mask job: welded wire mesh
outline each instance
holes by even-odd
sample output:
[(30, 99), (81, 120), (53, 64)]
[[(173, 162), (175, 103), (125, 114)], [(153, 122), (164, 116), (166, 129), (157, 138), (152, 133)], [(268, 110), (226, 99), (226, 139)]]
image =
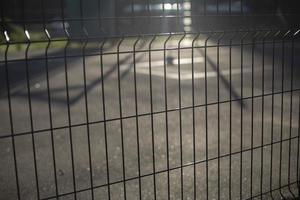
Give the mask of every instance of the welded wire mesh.
[(292, 1), (288, 4), (278, 1), (251, 2), (246, 0), (186, 1), (167, 2), (157, 1), (55, 1), (48, 2), (20, 1), (1, 2), (0, 87), (0, 199), (266, 199), (297, 198), (299, 194), (299, 125), (300, 121), (299, 70), (299, 31), (296, 19), (297, 13), (296, 3)]

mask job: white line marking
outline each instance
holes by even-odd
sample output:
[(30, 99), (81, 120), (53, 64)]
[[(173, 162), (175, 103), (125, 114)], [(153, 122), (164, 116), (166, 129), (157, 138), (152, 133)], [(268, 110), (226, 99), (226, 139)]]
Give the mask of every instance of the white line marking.
[[(180, 60), (180, 64), (190, 64), (192, 63), (192, 59), (190, 58), (181, 58)], [(195, 57), (193, 61), (195, 63), (200, 63), (204, 62), (204, 58), (202, 57)], [(178, 62), (178, 59), (174, 59), (174, 64), (178, 64), (179, 60)]]
[[(163, 67), (164, 65), (164, 61), (162, 60), (158, 61), (151, 61), (151, 67)], [(139, 68), (149, 68), (149, 62), (138, 62), (140, 63), (136, 63), (136, 67)], [(184, 58), (180, 59), (180, 64), (191, 64), (192, 62), (191, 58)], [(197, 57), (195, 58), (194, 59), (194, 63), (199, 63), (204, 62), (204, 58), (202, 57)], [(128, 68), (132, 66), (132, 64), (124, 64), (123, 67)], [(178, 59), (174, 59), (173, 62), (174, 65), (178, 64)]]
[[(183, 72), (183, 70), (180, 75), (180, 79), (183, 80), (191, 80), (192, 78), (192, 73), (190, 72), (187, 73), (187, 71)], [(177, 80), (179, 79), (178, 74), (178, 72), (174, 73), (175, 72), (171, 73), (167, 72), (166, 76), (167, 76), (168, 79), (173, 79)], [(203, 79), (205, 78), (205, 73), (203, 72), (194, 72), (194, 79)], [(152, 70), (152, 75), (162, 77), (164, 77), (164, 72), (162, 71)], [(217, 72), (213, 71), (210, 71), (206, 73), (207, 74), (207, 78), (212, 78), (217, 77)], [(149, 70), (141, 69), (139, 69), (137, 68), (136, 72), (142, 74), (149, 75)], [(231, 72), (232, 75), (240, 74), (242, 70), (238, 69), (232, 69)], [(228, 75), (230, 74), (230, 70), (220, 70), (220, 76), (223, 75)], [(252, 72), (251, 68), (245, 68), (244, 70), (243, 68), (243, 73), (248, 73)]]
[[(164, 77), (164, 73), (163, 69), (164, 65), (164, 60), (159, 60), (161, 61), (152, 61), (151, 64), (152, 70), (151, 72), (153, 76), (155, 76)], [(149, 62), (141, 62), (136, 64), (136, 72), (142, 74), (149, 75)], [(190, 80), (192, 79), (192, 75), (191, 70), (186, 70), (182, 69), (181, 71), (180, 78), (182, 80)], [(176, 70), (169, 71), (168, 70), (166, 75), (168, 79), (172, 79), (179, 80), (177, 68)], [(194, 79), (204, 79), (205, 77), (205, 73), (203, 72), (194, 72)], [(218, 76), (217, 72), (215, 71), (208, 71), (206, 74), (207, 78), (213, 78)], [(183, 58), (181, 59), (180, 60), (180, 64), (191, 64), (193, 59), (189, 58)], [(195, 58), (194, 59), (194, 63), (199, 63), (204, 62), (204, 58), (202, 57), (197, 57)], [(231, 72), (232, 75), (240, 74), (241, 73), (241, 69), (239, 68), (237, 69), (232, 69)], [(229, 69), (227, 70), (220, 70), (220, 76), (225, 75), (230, 75), (230, 71)], [(243, 69), (243, 73), (251, 73), (252, 71), (251, 67), (246, 67)], [(127, 69), (133, 66), (131, 65), (133, 64), (124, 64), (122, 68), (120, 69)], [(174, 59), (173, 61), (174, 65), (178, 65), (178, 59)], [(267, 66), (266, 65), (265, 70), (269, 70), (272, 68)], [(132, 73), (133, 72), (133, 68), (131, 68)], [(174, 69), (174, 66), (171, 68)]]

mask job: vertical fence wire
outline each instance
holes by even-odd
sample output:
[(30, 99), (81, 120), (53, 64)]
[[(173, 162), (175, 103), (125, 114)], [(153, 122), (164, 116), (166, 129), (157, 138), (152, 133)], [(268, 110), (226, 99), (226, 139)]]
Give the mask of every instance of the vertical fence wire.
[[(240, 65), (241, 71), (241, 81), (240, 79), (241, 85), (241, 92), (240, 90), (241, 96), (241, 101), (240, 112), (241, 116), (240, 121), (241, 121), (240, 126), (240, 149), (241, 153), (243, 150), (243, 97), (244, 99), (243, 92), (243, 81), (244, 83), (243, 74), (243, 59), (244, 53), (243, 55), (244, 45), (244, 40), (245, 38), (248, 34), (248, 32), (246, 32), (241, 39), (241, 49), (240, 56), (241, 61)], [(240, 183), (239, 196), (241, 200), (243, 197), (243, 160), (243, 153), (242, 153), (240, 155)]]
[[(167, 168), (167, 198), (170, 199), (170, 165), (169, 144), (169, 123), (168, 112), (165, 113), (165, 114), (166, 138), (166, 150)], [(167, 55), (166, 56), (167, 43), (173, 35), (169, 34), (168, 38), (165, 40), (163, 48), (163, 59), (164, 77), (164, 100), (165, 98), (164, 106), (165, 110), (168, 110), (168, 103), (167, 84), (167, 65), (166, 61)]]
[[(282, 183), (282, 148), (283, 130), (283, 117), (284, 111), (283, 107), (284, 105), (284, 93), (282, 93), (281, 96), (281, 101), (280, 124), (280, 147), (279, 168), (279, 186), (281, 189)], [(281, 54), (281, 91), (284, 91), (284, 78), (285, 72), (284, 74), (285, 58), (285, 40), (286, 32), (283, 36)], [(280, 195), (283, 197), (283, 196), (280, 188)]]
[[(124, 37), (122, 37), (117, 46), (117, 60), (118, 84), (118, 88), (119, 106), (120, 124), (121, 139), (121, 143), (122, 161), (122, 177), (125, 181), (125, 160), (124, 143), (124, 138), (123, 123), (123, 119), (122, 100), (121, 86), (120, 71), (120, 47), (123, 41), (124, 41)], [(126, 199), (126, 182), (124, 181), (123, 184), (123, 191), (124, 199)]]
[(149, 86), (150, 92), (149, 90), (150, 96), (150, 110), (151, 124), (151, 135), (152, 153), (152, 159), (153, 177), (153, 181), (154, 199), (156, 200), (157, 196), (156, 176), (156, 163), (155, 150), (154, 125), (153, 106), (153, 98), (152, 79), (152, 65), (151, 67), (152, 60), (152, 56), (151, 52), (152, 45), (156, 38), (156, 36), (154, 35), (149, 44), (149, 59)]
[[(274, 123), (274, 90), (275, 72), (275, 37), (274, 37), (272, 43), (272, 93), (271, 110), (271, 142), (273, 143), (274, 137), (274, 127), (273, 129)], [(274, 199), (272, 191), (273, 185), (273, 165), (273, 144), (271, 146), (271, 150), (270, 173), (270, 182), (271, 198)], [(281, 32), (279, 31), (273, 36), (275, 36), (279, 34)]]
[[(291, 89), (290, 96), (290, 106), (289, 125), (289, 138), (293, 137), (292, 136), (292, 129), (293, 113), (292, 115), (293, 107), (293, 86), (294, 68), (294, 38), (292, 35), (291, 44), (291, 61), (290, 68), (291, 72), (290, 79), (290, 91)], [(290, 181), (291, 165), (291, 140), (289, 140), (288, 147), (288, 189), (291, 194), (293, 198), (297, 198), (296, 197), (292, 191), (290, 186), (291, 180)]]
[[(185, 32), (178, 42), (178, 63), (178, 94), (179, 98), (178, 102), (179, 106), (179, 131), (180, 149), (180, 165), (183, 166), (183, 147), (182, 140), (183, 142), (182, 131), (182, 99), (181, 90), (182, 92), (181, 85), (181, 73), (180, 56), (180, 47), (181, 43), (185, 37), (186, 36)], [(181, 199), (183, 199), (183, 169), (181, 166), (180, 170), (181, 194)], [(177, 7), (178, 9), (178, 6)]]
[(135, 108), (135, 112), (136, 118), (135, 116), (136, 130), (137, 139), (136, 137), (137, 143), (137, 150), (138, 168), (138, 174), (139, 178), (138, 181), (139, 195), (139, 199), (142, 199), (141, 180), (141, 164), (140, 145), (140, 133), (139, 124), (139, 120), (137, 116), (139, 112), (138, 113), (138, 108), (137, 89), (137, 81), (136, 62), (136, 46), (140, 40), (140, 35), (137, 40), (135, 42), (133, 48), (133, 60), (134, 78), (134, 94)]
[[(231, 180), (232, 174), (232, 136), (232, 98), (232, 60), (232, 41), (235, 36), (236, 36), (236, 32), (230, 39), (229, 44), (229, 87), (230, 85), (229, 94), (229, 132), (229, 170), (228, 177), (229, 175), (228, 190), (228, 198), (231, 199), (232, 197), (232, 178)], [(229, 9), (230, 11), (230, 8)]]
[(48, 40), (47, 45), (45, 49), (45, 58), (46, 78), (46, 83), (47, 91), (48, 103), (49, 121), (50, 129), (51, 141), (52, 157), (53, 163), (53, 167), (55, 190), (55, 194), (57, 197), (59, 193), (58, 188), (57, 174), (56, 157), (55, 150), (53, 124), (52, 108), (50, 84), (49, 78), (50, 79), (49, 71), (49, 67), (48, 54), (49, 48), (51, 44), (51, 37), (47, 29), (46, 23), (45, 8), (45, 1), (43, 0), (41, 3), (42, 8), (43, 28), (46, 36)]
[(8, 59), (8, 53), (10, 45), (9, 46), (9, 41), (10, 39), (8, 35), (6, 35), (7, 33), (6, 28), (4, 24), (4, 8), (2, 4), (1, 7), (1, 28), (5, 35), (5, 43), (4, 60), (4, 64), (6, 79), (6, 84), (7, 96), (9, 115), (10, 133), (9, 137), (10, 135), (12, 145), (13, 157), (14, 168), (15, 178), (16, 189), (17, 195), (17, 199), (20, 200), (21, 197), (20, 192), (18, 165), (16, 151), (15, 137), (14, 136), (15, 134), (13, 122), (12, 105), (10, 91), (11, 90), (10, 85), (9, 78)]
[(194, 56), (194, 49), (195, 43), (199, 37), (200, 35), (201, 34), (197, 34), (195, 38), (193, 39), (192, 44), (192, 48), (191, 57), (192, 61), (191, 65), (192, 69), (192, 106), (193, 124), (192, 122), (193, 130), (193, 198), (196, 199), (197, 197), (197, 184), (196, 179), (197, 175), (196, 164), (196, 129), (195, 125), (196, 121), (195, 110), (195, 79), (194, 75), (195, 71)]
[(103, 50), (106, 40), (104, 40), (101, 45), (100, 48), (100, 63), (101, 75), (101, 79), (102, 101), (103, 113), (103, 117), (104, 123), (103, 121), (104, 127), (104, 133), (105, 147), (105, 151), (106, 169), (107, 189), (108, 195), (108, 199), (110, 200), (111, 198), (110, 179), (109, 161), (108, 154), (108, 142), (107, 131), (106, 112), (106, 107), (105, 94), (104, 79), (104, 75), (103, 54)]

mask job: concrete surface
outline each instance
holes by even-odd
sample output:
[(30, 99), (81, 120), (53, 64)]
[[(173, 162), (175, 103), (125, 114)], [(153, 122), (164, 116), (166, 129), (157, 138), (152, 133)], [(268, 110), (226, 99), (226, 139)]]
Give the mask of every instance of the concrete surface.
[[(126, 199), (139, 199), (138, 157), (137, 142), (139, 144), (142, 199), (154, 199), (153, 157), (155, 159), (155, 175), (157, 199), (167, 199), (167, 146), (166, 133), (168, 135), (170, 190), (170, 199), (194, 199), (193, 127), (195, 131), (196, 185), (197, 199), (206, 199), (206, 182), (208, 182), (208, 199), (218, 199), (218, 189), (222, 199), (229, 199), (229, 180), (231, 180), (231, 199), (240, 199), (240, 191), (244, 200), (250, 197), (251, 170), (252, 168), (252, 196), (271, 190), (270, 185), (274, 189), (297, 181), (297, 167), (299, 104), (299, 45), (295, 45), (293, 75), (291, 71), (291, 44), (286, 44), (284, 59), (282, 59), (281, 43), (275, 45), (274, 86), (275, 93), (272, 97), (272, 44), (265, 44), (264, 61), (264, 95), (262, 98), (262, 44), (257, 44), (254, 51), (254, 72), (252, 72), (252, 47), (245, 45), (243, 49), (243, 73), (241, 73), (241, 46), (232, 46), (231, 65), (232, 81), (229, 80), (229, 46), (219, 48), (219, 66), (217, 62), (217, 48), (209, 47), (205, 55), (204, 48), (194, 49), (195, 86), (194, 91), (195, 108), (193, 108), (192, 87), (192, 48), (181, 49), (179, 59), (177, 45), (180, 37), (174, 37), (167, 45), (174, 50), (166, 50), (166, 58), (163, 51), (151, 50), (152, 78), (152, 115), (151, 110), (149, 64), (149, 38), (143, 39), (136, 47), (143, 52), (136, 52), (137, 112), (138, 116), (136, 119), (134, 80), (133, 52), (119, 54), (119, 67), (116, 45), (106, 49), (102, 58), (104, 72), (101, 76), (101, 57), (95, 51), (93, 56), (67, 58), (70, 117), (70, 130), (68, 119), (68, 104), (66, 95), (65, 60), (61, 58), (48, 58), (52, 122), (53, 132), (50, 126), (45, 63), (44, 59), (28, 60), (32, 114), (32, 128), (31, 126), (26, 77), (26, 63), (22, 60), (8, 63), (14, 139), (21, 199), (55, 198), (55, 189), (53, 155), (54, 150), (58, 186), (59, 199), (75, 199), (74, 194), (70, 140), (72, 140), (76, 189), (82, 191), (77, 193), (77, 199), (91, 199), (90, 171), (92, 170), (95, 199), (108, 199), (106, 158), (108, 161), (111, 199), (124, 199), (122, 154), (124, 154), (126, 189)], [(16, 199), (17, 195), (12, 142), (6, 85), (5, 65), (2, 61), (0, 68), (1, 72), (0, 125), (0, 200)], [(281, 93), (282, 60), (284, 60), (284, 91), (290, 91), (291, 77), (293, 77), (293, 92)], [(34, 140), (39, 188), (39, 198), (37, 194), (33, 150), (33, 138)], [(165, 106), (164, 73), (164, 59), (166, 59), (167, 103), (167, 113)], [(134, 41), (124, 41), (120, 51), (132, 50)], [(152, 48), (161, 49), (166, 36), (155, 40)], [(104, 86), (106, 121), (103, 115), (102, 89), (101, 78), (104, 78)], [(179, 103), (178, 60), (181, 60), (180, 69), (181, 106)], [(83, 62), (86, 70), (87, 105), (85, 101)], [(187, 38), (182, 42), (182, 46), (191, 47), (191, 38)], [(205, 61), (207, 65), (207, 97), (205, 93)], [(230, 90), (232, 95), (231, 128), (230, 133)], [(181, 185), (181, 152), (183, 165), (183, 189)], [(220, 81), (219, 112), (218, 111), (218, 76)], [(199, 38), (198, 46), (204, 45), (205, 36)], [(119, 79), (121, 88), (121, 110), (119, 103)], [(292, 197), (285, 187), (281, 193)], [(241, 76), (243, 76), (243, 96), (241, 96)], [(279, 191), (273, 193), (275, 199), (280, 199)], [(274, 97), (274, 112), (272, 117), (272, 98)], [(231, 157), (231, 177), (229, 177), (229, 163)], [(208, 45), (215, 45), (217, 40), (211, 40)], [(262, 199), (271, 199), (270, 194), (266, 194)], [(89, 147), (91, 154), (91, 169), (89, 163)], [(138, 122), (139, 141), (137, 141), (137, 123)], [(296, 184), (290, 189), (296, 193)], [(86, 115), (87, 110), (89, 123), (88, 130)], [(241, 106), (244, 120), (241, 123)], [(124, 119), (120, 121), (120, 109)], [(253, 131), (253, 142), (251, 147), (251, 136)], [(105, 133), (107, 137), (107, 147), (105, 145)], [(118, 66), (120, 70), (120, 80), (118, 76)], [(241, 154), (241, 134), (243, 154)], [(206, 152), (210, 161), (206, 162)], [(206, 170), (208, 170), (208, 180), (206, 180)], [(88, 141), (88, 133), (90, 137), (90, 147)], [(254, 160), (251, 167), (251, 155)], [(252, 98), (252, 88), (255, 98)], [(193, 125), (193, 110), (195, 114)], [(166, 125), (166, 115), (169, 121)], [(232, 155), (230, 157), (230, 142)], [(184, 194), (181, 198), (181, 188)], [(107, 148), (108, 158), (105, 153)], [(152, 144), (152, 132), (154, 140)]]

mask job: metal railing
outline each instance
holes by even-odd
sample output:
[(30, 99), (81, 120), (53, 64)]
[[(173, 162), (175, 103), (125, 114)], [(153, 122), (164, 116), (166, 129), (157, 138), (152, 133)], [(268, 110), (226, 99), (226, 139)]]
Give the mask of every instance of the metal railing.
[[(80, 10), (78, 18), (65, 16), (72, 13), (62, 0), (57, 6), (62, 18), (48, 18), (47, 1), (40, 2), (42, 19), (30, 19), (37, 13), (26, 12), (26, 3), (17, 1), (22, 18), (12, 17), (10, 3), (2, 3), (1, 9), (0, 84), (0, 196), (4, 199), (255, 199), (286, 199), (299, 197), (299, 125), (300, 121), (299, 54), (299, 27), (290, 21), (280, 25), (263, 26), (256, 17), (276, 19), (278, 9), (290, 16), (298, 15), (282, 5), (271, 4), (269, 12), (260, 10), (258, 5), (251, 5), (245, 1), (232, 1), (224, 8), (225, 1), (217, 1), (211, 6), (207, 0), (202, 2), (205, 6), (196, 2), (152, 3), (135, 2), (113, 5), (116, 16), (98, 6), (97, 17), (84, 17), (85, 2), (78, 1)], [(231, 24), (208, 30), (202, 29), (204, 21), (222, 20), (226, 15), (231, 22), (242, 16), (238, 26), (251, 19), (258, 26), (250, 28), (246, 26), (238, 28)], [(145, 4), (148, 11), (144, 16), (138, 9), (144, 8), (141, 3)], [(151, 24), (137, 25), (136, 21), (141, 20)], [(108, 24), (114, 20), (115, 28)], [(176, 21), (165, 22), (170, 17)], [(97, 22), (94, 30), (92, 20)], [(168, 24), (168, 29), (159, 28)], [(56, 21), (58, 28), (52, 29)], [(97, 1), (101, 6), (105, 1)], [(216, 4), (216, 11), (211, 9)]]

